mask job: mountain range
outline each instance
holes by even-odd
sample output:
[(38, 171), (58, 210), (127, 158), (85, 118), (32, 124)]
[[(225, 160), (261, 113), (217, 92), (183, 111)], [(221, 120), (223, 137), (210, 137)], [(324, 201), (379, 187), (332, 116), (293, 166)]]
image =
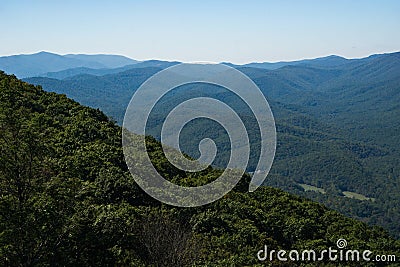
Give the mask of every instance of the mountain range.
[(100, 54), (96, 55), (74, 54), (60, 55), (43, 51), (35, 54), (19, 55), (6, 56), (0, 57), (0, 69), (4, 70), (5, 72), (13, 74), (20, 78), (43, 75), (48, 72), (56, 72), (74, 68), (108, 69), (122, 67), (131, 64), (137, 63), (137, 61), (120, 55), (108, 55)]
[[(122, 150), (122, 129), (99, 110), (84, 106), (62, 95), (45, 91), (39, 86), (34, 86), (0, 71), (0, 266), (248, 266), (337, 266), (397, 266), (400, 249), (400, 241), (393, 238), (382, 228), (369, 226), (309, 200), (264, 185), (252, 193), (247, 192), (250, 176), (245, 174), (233, 190), (217, 201), (200, 207), (179, 208), (164, 204), (149, 197), (138, 185), (126, 166)], [(152, 137), (147, 137), (146, 144), (150, 159), (159, 173), (172, 182), (184, 186), (198, 186), (215, 180), (224, 171), (210, 167), (197, 173), (181, 171), (170, 164), (162, 151), (162, 145)], [(282, 261), (274, 255), (262, 262), (256, 252), (267, 248), (271, 250), (299, 251), (297, 260)], [(332, 256), (347, 255), (334, 262), (327, 257), (326, 251), (332, 248)], [(133, 154), (132, 159), (139, 167), (144, 159)], [(386, 262), (376, 265), (375, 259), (379, 255), (384, 255)], [(364, 251), (370, 251), (370, 261), (363, 261)], [(324, 132), (320, 129), (319, 136), (326, 142)], [(357, 249), (360, 253), (359, 261), (355, 254)], [(298, 148), (292, 141), (289, 145)]]
[[(80, 74), (102, 75), (120, 72), (131, 68), (156, 67), (164, 68), (181, 62), (175, 61), (171, 62), (156, 60), (139, 61), (118, 55), (97, 54), (93, 55), (79, 54), (74, 54), (60, 55), (43, 51), (33, 54), (28, 54), (5, 56), (0, 57), (0, 69), (7, 73), (16, 75), (19, 78), (24, 78), (37, 76), (62, 79), (68, 77)], [(257, 62), (240, 65), (224, 62), (224, 64), (234, 67), (248, 67), (272, 70), (287, 66), (305, 65), (323, 68), (324, 67), (333, 67), (342, 65), (351, 62), (359, 62), (364, 59), (348, 59), (334, 55), (324, 57), (292, 61), (270, 62)], [(371, 57), (377, 56), (373, 54)], [(138, 63), (139, 65), (133, 66)]]
[[(400, 53), (391, 53), (372, 56), (360, 59), (346, 59), (336, 56), (292, 62), (268, 63), (251, 63), (242, 66), (230, 64), (250, 77), (259, 87), (269, 101), (276, 120), (278, 135), (277, 155), (266, 184), (318, 201), (349, 216), (362, 220), (371, 224), (383, 226), (396, 236), (400, 236), (400, 168), (400, 146), (398, 136), (400, 129), (400, 74)], [(75, 67), (61, 71), (44, 73), (42, 77), (24, 78), (27, 82), (40, 85), (47, 91), (64, 94), (83, 104), (100, 109), (121, 124), (127, 105), (134, 92), (145, 80), (163, 69), (179, 62), (173, 62), (150, 60), (113, 68)], [(195, 96), (210, 96), (225, 102), (234, 107), (237, 112), (244, 120), (250, 135), (257, 136), (254, 118), (248, 117), (248, 112), (240, 106), (239, 101), (227, 91), (209, 86), (197, 87), (189, 86), (164, 99), (164, 108), (154, 113), (154, 120), (149, 123), (149, 132), (159, 140), (160, 126), (167, 112), (179, 102)], [(205, 121), (198, 121), (183, 130), (182, 147), (185, 152), (194, 157), (198, 156), (197, 142), (207, 136), (217, 140), (222, 149), (213, 165), (223, 168), (229, 151), (228, 140), (222, 129)], [(247, 171), (254, 171), (259, 148), (255, 139), (252, 144), (252, 154)]]

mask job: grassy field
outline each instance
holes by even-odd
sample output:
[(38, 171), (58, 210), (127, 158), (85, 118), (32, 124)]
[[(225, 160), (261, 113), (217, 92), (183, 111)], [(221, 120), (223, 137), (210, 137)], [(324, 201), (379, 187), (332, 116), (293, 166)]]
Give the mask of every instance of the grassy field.
[(345, 197), (351, 198), (364, 201), (366, 200), (375, 201), (375, 198), (370, 198), (358, 193), (348, 191), (344, 191), (342, 192)]
[(306, 191), (312, 191), (324, 194), (326, 193), (324, 189), (322, 188), (321, 188), (314, 186), (306, 184), (301, 184), (299, 183), (300, 186)]
[[(371, 198), (361, 194), (349, 191), (344, 191), (342, 192), (345, 197), (359, 200), (364, 201), (375, 201), (375, 198)], [(300, 186), (306, 191), (312, 191), (324, 194), (327, 192), (322, 188), (317, 187), (312, 185), (299, 183)]]

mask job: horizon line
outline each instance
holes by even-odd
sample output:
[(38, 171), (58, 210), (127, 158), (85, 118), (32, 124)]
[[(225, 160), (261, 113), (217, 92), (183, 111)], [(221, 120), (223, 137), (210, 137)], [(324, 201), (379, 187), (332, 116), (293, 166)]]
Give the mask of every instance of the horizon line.
[(26, 56), (33, 55), (41, 53), (45, 53), (52, 54), (60, 56), (73, 55), (94, 55), (92, 56), (98, 55), (121, 56), (133, 60), (140, 62), (154, 60), (172, 62), (186, 63), (207, 62), (219, 64), (227, 63), (235, 65), (259, 64), (266, 63), (284, 63), (300, 61), (307, 60), (311, 60), (323, 58), (334, 57), (339, 57), (347, 60), (351, 60), (362, 59), (370, 57), (376, 55), (395, 54), (400, 52), (400, 50), (387, 51), (383, 52), (376, 52), (370, 53), (364, 56), (358, 57), (347, 57), (337, 54), (329, 54), (321, 55), (314, 57), (306, 57), (294, 59), (292, 60), (288, 59), (284, 59), (276, 61), (251, 61), (244, 63), (236, 63), (229, 61), (219, 61), (221, 62), (206, 60), (194, 60), (184, 61), (176, 59), (151, 58), (141, 59), (134, 58), (122, 54), (106, 53), (102, 52), (98, 53), (86, 53), (82, 52), (72, 53), (74, 52), (65, 53), (49, 52), (51, 51), (39, 50), (41, 51), (27, 53), (15, 54), (0, 55), (0, 58), (16, 56)]

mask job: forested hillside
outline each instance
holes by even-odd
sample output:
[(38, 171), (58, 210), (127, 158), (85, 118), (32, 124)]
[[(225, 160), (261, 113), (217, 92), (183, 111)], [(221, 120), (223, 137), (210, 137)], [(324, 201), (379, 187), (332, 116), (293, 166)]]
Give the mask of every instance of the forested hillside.
[[(398, 131), (400, 133), (400, 74), (400, 53), (392, 53), (351, 60), (335, 57), (330, 57), (286, 64), (275, 70), (264, 70), (260, 64), (255, 69), (253, 65), (236, 66), (256, 83), (266, 96), (271, 106), (276, 121), (278, 145), (274, 163), (265, 185), (273, 186), (320, 202), (347, 215), (364, 221), (370, 224), (383, 226), (396, 236), (400, 237), (400, 146)], [(42, 85), (46, 91), (52, 91), (65, 94), (83, 104), (100, 109), (121, 124), (125, 111), (131, 97), (140, 84), (155, 73), (168, 66), (167, 62), (147, 62), (153, 67), (139, 67), (112, 74), (102, 75), (81, 75), (58, 79), (39, 77), (25, 79), (29, 82)], [(149, 134), (160, 140), (160, 131), (163, 120), (170, 110), (182, 101), (199, 96), (213, 97), (230, 105), (245, 122), (252, 144), (252, 153), (247, 171), (254, 172), (259, 153), (257, 124), (254, 118), (238, 98), (226, 90), (212, 86), (197, 85), (179, 88), (161, 100), (149, 121)], [(216, 123), (204, 120), (196, 120), (183, 129), (181, 140), (183, 151), (194, 157), (199, 156), (198, 143), (202, 138), (209, 137), (215, 140), (220, 150), (214, 165), (224, 167), (230, 152), (229, 139), (223, 128)]]
[[(382, 228), (372, 228), (361, 222), (344, 216), (321, 205), (276, 189), (264, 187), (248, 194), (244, 189), (249, 177), (245, 176), (233, 191), (217, 202), (197, 208), (173, 208), (155, 201), (146, 195), (135, 183), (124, 162), (121, 144), (121, 129), (99, 110), (82, 106), (63, 95), (45, 92), (40, 86), (34, 86), (0, 72), (0, 265), (5, 266), (211, 266), (245, 266), (261, 264), (257, 259), (257, 252), (266, 245), (274, 249), (311, 249), (320, 250), (335, 246), (338, 238), (346, 238), (350, 249), (371, 250), (375, 254), (395, 254), (400, 258), (400, 242), (390, 237)], [(154, 164), (160, 172), (177, 183), (195, 184), (214, 179), (221, 171), (209, 168), (198, 174), (189, 174), (173, 170), (163, 156), (160, 145), (155, 139), (149, 137), (147, 144)], [(345, 262), (346, 266), (360, 266), (360, 262)], [(286, 265), (275, 260), (264, 264)], [(314, 266), (333, 265), (328, 262), (319, 262)], [(289, 262), (288, 267), (301, 263)]]

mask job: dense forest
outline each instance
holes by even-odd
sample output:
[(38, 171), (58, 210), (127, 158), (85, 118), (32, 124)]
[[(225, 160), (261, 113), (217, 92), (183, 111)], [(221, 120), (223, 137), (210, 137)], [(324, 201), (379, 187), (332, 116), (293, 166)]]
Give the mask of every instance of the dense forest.
[[(260, 263), (256, 253), (266, 245), (278, 249), (323, 249), (336, 246), (338, 238), (346, 238), (351, 249), (369, 249), (375, 254), (400, 254), (400, 242), (392, 238), (381, 228), (371, 227), (362, 222), (348, 218), (319, 204), (270, 187), (263, 187), (250, 194), (245, 191), (250, 176), (245, 175), (235, 189), (223, 198), (211, 204), (196, 208), (176, 208), (159, 203), (148, 196), (136, 185), (124, 162), (121, 144), (121, 128), (99, 110), (83, 106), (63, 95), (45, 92), (40, 86), (32, 85), (0, 72), (0, 265), (5, 266), (202, 266), (286, 265), (277, 261)], [(162, 153), (160, 143), (149, 136), (147, 144), (154, 165), (166, 176), (175, 182), (187, 185), (201, 183), (215, 178), (222, 171), (210, 168), (198, 174), (188, 174), (171, 169)], [(320, 262), (314, 266), (337, 266), (328, 262)], [(360, 266), (358, 262), (344, 262), (346, 266)], [(290, 262), (287, 266), (302, 264)], [(303, 264), (313, 265), (310, 261)]]
[[(370, 224), (382, 226), (395, 236), (400, 238), (400, 146), (398, 133), (400, 129), (399, 89), (400, 79), (400, 53), (391, 53), (350, 60), (337, 57), (329, 57), (274, 66), (261, 63), (235, 67), (250, 77), (259, 87), (268, 99), (276, 121), (278, 142), (276, 157), (266, 184), (319, 202), (342, 213)], [(25, 80), (34, 84), (40, 84), (46, 90), (65, 94), (83, 104), (100, 109), (121, 124), (128, 103), (134, 92), (148, 77), (174, 63), (168, 62), (146, 61), (114, 73), (115, 69), (83, 71), (76, 69), (49, 74), (45, 77), (29, 78)], [(239, 99), (225, 89), (207, 85), (190, 85), (177, 89), (164, 97), (155, 108), (148, 125), (148, 133), (160, 141), (160, 131), (163, 120), (176, 105), (188, 99), (202, 96), (215, 98), (231, 106), (243, 120), (250, 137), (252, 148), (251, 157), (247, 171), (254, 172), (259, 153), (257, 122)], [(224, 129), (216, 123), (208, 120), (195, 120), (184, 127), (180, 138), (183, 151), (196, 159), (199, 154), (198, 147), (199, 141), (206, 137), (216, 140), (219, 152), (213, 166), (225, 167), (230, 152), (229, 139)]]

